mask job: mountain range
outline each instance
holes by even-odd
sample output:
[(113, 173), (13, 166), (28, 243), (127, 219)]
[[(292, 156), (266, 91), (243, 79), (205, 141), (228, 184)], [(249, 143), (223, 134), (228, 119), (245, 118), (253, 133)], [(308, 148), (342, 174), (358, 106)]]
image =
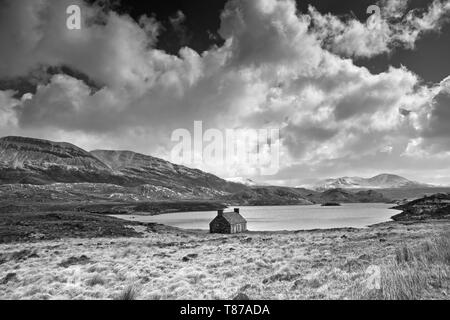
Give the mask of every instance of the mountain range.
[(234, 179), (227, 181), (209, 173), (179, 165), (154, 157), (129, 151), (99, 150), (88, 152), (70, 143), (58, 142), (22, 137), (6, 137), (0, 139), (0, 193), (12, 199), (16, 197), (32, 198), (39, 195), (39, 201), (45, 201), (46, 197), (51, 196), (62, 201), (66, 196), (70, 201), (92, 199), (108, 199), (134, 201), (177, 200), (219, 200), (230, 204), (245, 205), (310, 204), (334, 201), (343, 202), (386, 202), (390, 200), (378, 191), (348, 190), (368, 187), (375, 189), (386, 187), (406, 187), (415, 185), (415, 183), (401, 177), (392, 175), (381, 175), (370, 179), (356, 178), (345, 178), (329, 180), (317, 186), (316, 190), (296, 188), (260, 185), (250, 180)]
[(397, 175), (389, 174), (381, 174), (370, 178), (354, 177), (344, 177), (333, 179), (328, 179), (321, 181), (314, 185), (313, 189), (320, 191), (332, 189), (384, 189), (407, 188), (416, 188), (433, 187), (429, 185), (409, 180), (403, 177)]
[(20, 137), (6, 137), (0, 139), (0, 184), (23, 184), (42, 185), (56, 183), (104, 183), (130, 187), (148, 185), (166, 188), (181, 193), (190, 193), (200, 197), (218, 195), (241, 191), (247, 187), (243, 185), (226, 181), (215, 176), (201, 171), (174, 164), (164, 160), (128, 151), (111, 151), (99, 150), (88, 152), (74, 145), (67, 143)]

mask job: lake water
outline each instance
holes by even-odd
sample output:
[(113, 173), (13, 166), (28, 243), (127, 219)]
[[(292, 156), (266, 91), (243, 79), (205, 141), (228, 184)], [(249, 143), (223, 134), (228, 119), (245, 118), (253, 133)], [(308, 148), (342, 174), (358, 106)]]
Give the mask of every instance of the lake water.
[[(319, 205), (305, 206), (264, 206), (240, 207), (241, 213), (248, 222), (248, 230), (253, 231), (284, 231), (339, 228), (348, 227), (363, 228), (373, 224), (389, 221), (392, 216), (401, 211), (389, 209), (393, 204), (365, 204), (344, 204), (339, 207), (323, 207)], [(192, 229), (209, 230), (209, 223), (218, 213), (217, 212), (190, 212), (167, 214), (155, 216), (135, 215), (121, 215), (116, 217), (132, 221), (149, 222), (157, 223), (185, 229)]]

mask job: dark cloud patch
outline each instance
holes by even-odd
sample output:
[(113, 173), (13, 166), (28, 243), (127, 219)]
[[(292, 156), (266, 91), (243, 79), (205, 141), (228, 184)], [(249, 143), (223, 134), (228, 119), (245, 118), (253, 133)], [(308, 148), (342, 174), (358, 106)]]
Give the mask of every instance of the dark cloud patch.
[(408, 117), (411, 113), (411, 111), (403, 108), (401, 108), (400, 107), (399, 112), (402, 116)]
[(42, 66), (33, 70), (26, 76), (0, 79), (0, 90), (11, 90), (15, 92), (13, 98), (20, 99), (25, 94), (36, 94), (36, 92), (38, 85), (46, 85), (51, 81), (52, 76), (60, 74), (63, 75), (67, 75), (73, 78), (83, 81), (92, 91), (94, 93), (101, 89), (103, 85), (92, 80), (88, 75), (66, 66), (50, 66), (46, 67)]
[(439, 138), (450, 139), (450, 89), (445, 88), (440, 91), (433, 100), (432, 105), (432, 110), (430, 114), (429, 121), (425, 130), (424, 131), (424, 138)]
[(327, 128), (326, 124), (309, 122), (305, 122), (300, 124), (290, 124), (283, 129), (282, 132), (283, 142), (294, 157), (299, 157), (303, 155), (308, 151), (317, 147), (336, 136), (340, 132), (339, 128)]
[(386, 100), (385, 97), (380, 97), (376, 95), (368, 94), (355, 93), (345, 97), (336, 105), (335, 112), (335, 116), (337, 121), (345, 120), (355, 116), (360, 116), (364, 114), (370, 114), (379, 109), (380, 106), (386, 106), (386, 104), (394, 104), (398, 98), (394, 97), (389, 100)]
[(60, 74), (69, 76), (73, 78), (81, 81), (89, 87), (93, 93), (97, 92), (99, 90), (103, 87), (104, 87), (104, 84), (97, 82), (92, 79), (86, 74), (70, 67), (68, 66), (57, 66), (55, 67), (50, 67), (47, 69), (47, 73), (51, 76)]

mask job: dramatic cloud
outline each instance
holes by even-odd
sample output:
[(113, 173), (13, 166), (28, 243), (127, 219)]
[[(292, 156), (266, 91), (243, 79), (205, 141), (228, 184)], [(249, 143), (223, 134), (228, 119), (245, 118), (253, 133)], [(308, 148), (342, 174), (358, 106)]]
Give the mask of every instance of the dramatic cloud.
[(450, 78), (445, 79), (432, 91), (436, 92), (431, 100), (423, 105), (412, 115), (407, 116), (415, 118), (415, 128), (417, 133), (417, 137), (411, 140), (405, 153), (414, 156), (432, 156), (434, 155), (442, 157), (443, 155), (450, 154), (450, 126), (448, 125), (450, 120)]
[[(405, 158), (418, 159), (420, 152), (449, 152), (445, 142), (450, 133), (447, 129), (449, 98), (447, 81), (431, 87), (423, 85), (420, 78), (405, 68), (390, 68), (381, 74), (372, 74), (368, 69), (355, 65), (349, 57), (361, 56), (368, 57), (391, 51), (398, 45), (412, 48), (416, 40), (425, 32), (439, 30), (449, 10), (449, 2), (436, 1), (424, 12), (407, 12), (404, 3), (397, 0), (384, 3), (384, 11), (367, 24), (320, 13), (313, 8), (303, 14), (298, 12), (294, 1), (261, 0), (257, 1), (230, 0), (222, 13), (219, 33), (226, 43), (200, 54), (185, 46), (176, 56), (155, 48), (162, 27), (154, 18), (143, 16), (137, 21), (126, 15), (80, 1), (20, 0), (6, 0), (0, 10), (0, 41), (3, 45), (0, 54), (0, 79), (11, 81), (20, 77), (31, 77), (37, 84), (36, 90), (18, 98), (13, 90), (0, 91), (0, 134), (20, 134), (58, 140), (67, 140), (88, 149), (101, 148), (130, 149), (169, 158), (171, 146), (171, 133), (178, 128), (193, 130), (194, 120), (202, 120), (205, 128), (225, 129), (230, 128), (280, 128), (282, 136), (282, 169), (278, 175), (267, 179), (291, 185), (315, 177), (320, 178), (357, 169), (361, 172), (375, 163), (386, 169), (399, 170)], [(69, 4), (78, 4), (83, 10), (82, 30), (67, 30), (65, 10)], [(183, 23), (186, 17), (180, 12), (170, 19), (173, 28), (186, 35)], [(226, 177), (230, 174), (222, 166), (202, 168)], [(255, 170), (244, 165), (239, 170), (244, 174)], [(427, 148), (427, 142), (437, 146), (433, 149)], [(73, 72), (57, 72), (65, 68)]]
[(423, 35), (428, 32), (438, 32), (443, 24), (450, 18), (450, 3), (447, 1), (434, 0), (426, 12), (422, 12), (415, 10), (408, 12), (406, 11), (408, 2), (403, 0), (387, 0), (379, 3), (379, 14), (375, 11), (365, 24), (353, 18), (346, 19), (342, 19), (331, 14), (323, 15), (312, 7), (309, 8), (309, 12), (312, 19), (313, 29), (327, 48), (334, 52), (345, 56), (366, 57), (372, 57), (380, 54), (387, 53), (399, 46), (410, 48), (414, 48), (416, 41)]
[(7, 134), (7, 130), (5, 128), (15, 127), (17, 125), (15, 116), (13, 108), (21, 102), (13, 98), (14, 92), (10, 91), (0, 91), (0, 134)]

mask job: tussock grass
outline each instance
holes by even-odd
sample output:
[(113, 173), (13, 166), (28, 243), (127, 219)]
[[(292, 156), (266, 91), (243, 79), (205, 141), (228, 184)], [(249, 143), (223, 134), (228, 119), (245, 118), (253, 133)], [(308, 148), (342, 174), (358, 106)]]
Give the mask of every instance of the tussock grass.
[(105, 280), (98, 274), (96, 275), (95, 275), (87, 281), (86, 285), (93, 287), (97, 285), (103, 285), (105, 284)]
[(418, 247), (414, 249), (406, 245), (402, 245), (396, 250), (394, 259), (381, 267), (381, 288), (370, 290), (363, 285), (359, 285), (353, 289), (352, 296), (353, 299), (372, 299), (395, 300), (409, 300), (432, 299), (450, 288), (450, 232), (446, 232), (440, 236), (425, 242)]
[(123, 290), (117, 298), (116, 300), (122, 300), (126, 301), (131, 300), (136, 300), (138, 296), (138, 292), (136, 288), (132, 285), (129, 285)]
[(422, 258), (426, 259), (426, 261), (431, 262), (436, 262), (446, 264), (447, 266), (450, 265), (450, 232), (445, 232), (442, 236), (438, 238), (433, 241), (425, 243), (422, 249)]

